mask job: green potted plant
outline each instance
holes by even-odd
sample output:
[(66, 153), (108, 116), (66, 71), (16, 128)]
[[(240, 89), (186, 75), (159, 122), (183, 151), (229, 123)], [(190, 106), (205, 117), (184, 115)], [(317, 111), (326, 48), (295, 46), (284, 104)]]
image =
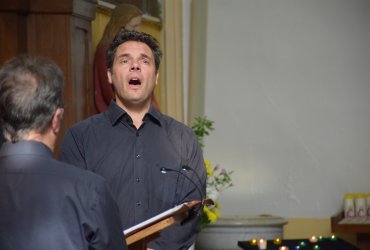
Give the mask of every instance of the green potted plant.
[[(207, 187), (207, 198), (214, 200), (214, 206), (204, 206), (203, 211), (201, 218), (201, 230), (207, 225), (212, 222), (214, 222), (219, 218), (220, 214), (219, 209), (220, 209), (220, 205), (218, 201), (218, 197), (221, 192), (233, 186), (233, 183), (231, 177), (233, 171), (228, 171), (217, 163), (214, 167), (209, 160), (204, 160), (207, 172), (207, 181), (206, 179)], [(203, 139), (204, 137), (209, 135), (212, 130), (214, 130), (213, 126), (214, 122), (208, 119), (204, 116), (205, 117), (196, 117), (194, 122), (192, 128), (198, 139), (202, 149), (204, 148)]]

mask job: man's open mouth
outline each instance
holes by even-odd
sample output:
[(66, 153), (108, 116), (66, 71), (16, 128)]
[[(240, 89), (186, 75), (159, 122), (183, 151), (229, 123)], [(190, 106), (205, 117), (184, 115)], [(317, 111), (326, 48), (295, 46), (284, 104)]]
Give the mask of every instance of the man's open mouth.
[(141, 83), (140, 79), (134, 78), (132, 79), (130, 79), (129, 84), (132, 85), (140, 85)]

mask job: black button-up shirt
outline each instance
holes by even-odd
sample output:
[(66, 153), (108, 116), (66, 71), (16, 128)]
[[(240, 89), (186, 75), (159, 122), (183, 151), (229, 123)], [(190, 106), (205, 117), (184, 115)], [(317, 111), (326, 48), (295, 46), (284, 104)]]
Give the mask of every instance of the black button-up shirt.
[[(190, 128), (169, 117), (157, 112), (153, 108), (144, 116), (142, 125), (138, 130), (134, 125), (130, 116), (113, 101), (112, 101), (107, 111), (89, 118), (75, 125), (67, 131), (62, 143), (61, 152), (62, 160), (102, 175), (109, 183), (118, 203), (123, 229), (128, 228), (160, 213), (174, 206), (193, 199), (201, 199), (205, 191), (205, 182), (206, 174), (202, 154), (196, 137)], [(195, 240), (195, 236), (199, 226), (199, 216), (182, 226), (178, 225), (169, 228), (163, 231), (160, 238), (149, 246), (157, 249), (185, 249)], [(179, 173), (184, 165), (191, 167), (194, 171)], [(159, 170), (163, 167), (175, 170), (164, 173)]]

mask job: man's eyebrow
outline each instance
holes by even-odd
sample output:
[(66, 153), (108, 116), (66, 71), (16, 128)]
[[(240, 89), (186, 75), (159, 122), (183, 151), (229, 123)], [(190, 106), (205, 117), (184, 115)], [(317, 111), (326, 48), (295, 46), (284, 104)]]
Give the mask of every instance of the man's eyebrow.
[[(125, 53), (118, 55), (117, 58), (119, 58), (132, 57), (130, 53)], [(151, 56), (144, 53), (141, 53), (140, 56), (140, 58), (152, 59), (152, 58)]]
[(131, 55), (128, 53), (123, 53), (125, 54), (121, 54), (116, 57), (120, 58), (128, 57)]
[(141, 58), (152, 59), (152, 57), (144, 53), (142, 53), (141, 56)]

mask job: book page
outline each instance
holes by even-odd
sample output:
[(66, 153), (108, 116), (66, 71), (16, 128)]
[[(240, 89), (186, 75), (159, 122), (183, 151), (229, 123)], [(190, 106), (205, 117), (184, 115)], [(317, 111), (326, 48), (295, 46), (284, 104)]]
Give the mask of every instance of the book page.
[(181, 212), (186, 211), (195, 206), (200, 204), (200, 201), (189, 201), (191, 202), (186, 202), (182, 204), (178, 205), (159, 214), (153, 217), (129, 228), (123, 231), (124, 235), (127, 236), (134, 232), (139, 230), (166, 218)]

